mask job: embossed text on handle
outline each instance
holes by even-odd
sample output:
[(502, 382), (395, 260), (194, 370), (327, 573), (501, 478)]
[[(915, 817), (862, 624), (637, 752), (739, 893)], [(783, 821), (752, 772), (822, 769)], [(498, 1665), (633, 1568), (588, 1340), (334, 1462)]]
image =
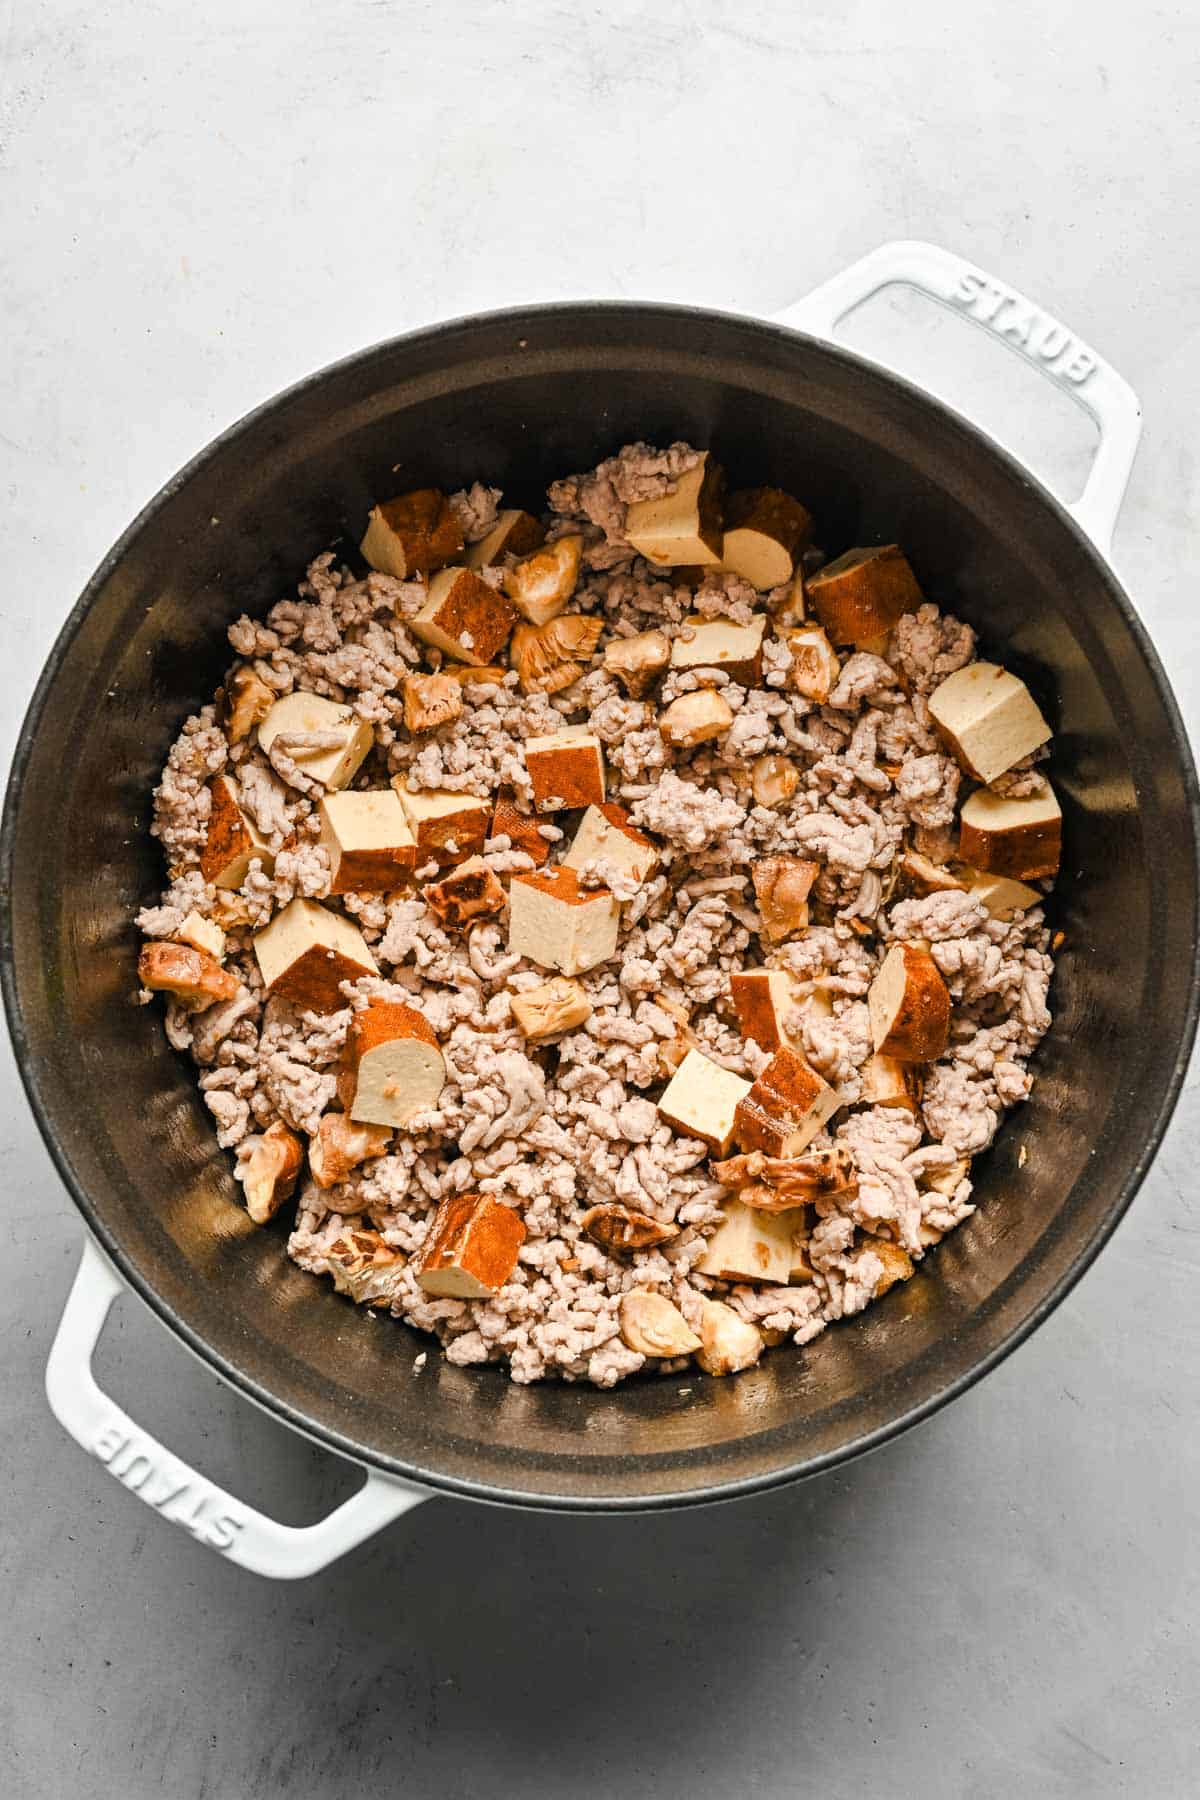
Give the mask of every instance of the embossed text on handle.
[(1026, 354), (1076, 386), (1082, 386), (1094, 372), (1099, 360), (1088, 347), (1051, 316), (1041, 312), (1019, 294), (975, 270), (963, 269), (950, 296), (953, 303), (1000, 337), (1024, 350)]

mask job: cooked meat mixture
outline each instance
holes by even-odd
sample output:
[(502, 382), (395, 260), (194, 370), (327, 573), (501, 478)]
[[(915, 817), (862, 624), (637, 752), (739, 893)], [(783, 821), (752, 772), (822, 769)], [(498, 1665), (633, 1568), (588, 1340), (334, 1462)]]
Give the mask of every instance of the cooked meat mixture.
[(924, 596), (900, 546), (822, 554), (800, 500), (772, 488), (730, 494), (710, 452), (636, 444), (552, 485), (541, 516), (506, 506), (496, 489), (406, 494), (374, 508), (362, 544), (365, 573), (320, 555), (292, 598), (230, 628), (235, 660), (216, 699), (184, 724), (156, 790), (153, 828), (169, 867), (161, 903), (140, 913), (142, 999), (163, 993), (169, 1042), (189, 1054), (255, 1226), (294, 1208), (287, 1253), (353, 1300), (436, 1335), (454, 1364), (503, 1363), (519, 1383), (555, 1376), (609, 1386), (645, 1367), (733, 1373), (787, 1338), (799, 1346), (892, 1287), (972, 1211), (970, 1165), (1032, 1084), (1026, 1063), (1048, 1027), (1049, 941), (1041, 904), (1058, 865), (1059, 807), (1042, 771), (1051, 733), (1023, 681), (977, 656), (973, 631)]

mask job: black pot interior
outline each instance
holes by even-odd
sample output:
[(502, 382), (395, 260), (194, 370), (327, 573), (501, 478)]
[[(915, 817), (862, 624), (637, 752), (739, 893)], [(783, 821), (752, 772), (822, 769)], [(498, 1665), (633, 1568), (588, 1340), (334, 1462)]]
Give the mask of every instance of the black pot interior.
[[(1197, 887), (1194, 779), (1179, 723), (1155, 660), (1110, 574), (1041, 489), (949, 413), (853, 358), (769, 327), (680, 309), (565, 306), (460, 323), (372, 350), (302, 385), (234, 429), (158, 497), (99, 572), (62, 638), (27, 725), (7, 820), (9, 1005), (19, 1052), (43, 1125), (85, 1217), (144, 1294), (216, 1366), (293, 1421), (353, 1455), (451, 1487), (537, 1503), (638, 1505), (782, 1479), (846, 1456), (938, 1404), (1011, 1346), (1088, 1262), (1134, 1191), (1168, 1116), (1194, 1024)], [(1066, 936), (1052, 995), (1056, 1023), (1038, 1058), (1035, 1092), (977, 1168), (979, 1212), (880, 1304), (801, 1351), (785, 1348), (733, 1381), (685, 1376), (634, 1381), (609, 1394), (578, 1386), (513, 1387), (499, 1371), (459, 1371), (433, 1355), (419, 1380), (410, 1365), (426, 1341), (392, 1321), (370, 1319), (284, 1258), (285, 1224), (263, 1231), (249, 1224), (186, 1063), (167, 1048), (158, 1011), (136, 1006), (134, 912), (160, 885), (159, 854), (146, 833), (149, 791), (181, 719), (210, 694), (228, 657), (224, 626), (290, 592), (309, 557), (333, 543), (354, 544), (371, 502), (413, 484), (498, 483), (510, 501), (538, 507), (548, 478), (586, 466), (633, 437), (711, 445), (741, 485), (770, 480), (798, 494), (817, 516), (825, 549), (894, 538), (907, 549), (929, 595), (974, 622), (988, 648), (1026, 676), (1056, 727), (1056, 779), (1065, 807), (1066, 852), (1055, 920)]]

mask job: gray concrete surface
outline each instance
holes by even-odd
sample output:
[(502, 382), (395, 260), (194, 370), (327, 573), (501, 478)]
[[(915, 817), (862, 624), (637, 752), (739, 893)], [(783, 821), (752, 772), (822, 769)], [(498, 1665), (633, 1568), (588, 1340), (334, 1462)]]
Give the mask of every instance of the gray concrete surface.
[[(288, 4), (266, 0), (184, 9), (163, 0), (1, 0), (0, 480), (4, 497), (2, 747), (8, 752), (41, 660), (85, 576), (145, 497), (219, 427), (304, 370), (406, 326), (505, 301), (573, 295), (665, 296), (769, 312), (881, 239), (922, 234), (962, 250), (1045, 303), (1108, 353), (1144, 398), (1148, 432), (1117, 541), (1118, 559), (1195, 723), (1200, 714), (1195, 584), (1200, 257), (1194, 100), (1200, 20), (1193, 6), (864, 0), (693, 0)], [(1200, 1214), (1194, 1193), (1200, 1114), (1194, 1080), (1143, 1195), (1102, 1261), (1048, 1325), (985, 1384), (918, 1433), (838, 1475), (752, 1503), (649, 1521), (562, 1521), (430, 1503), (325, 1576), (285, 1589), (246, 1578), (152, 1516), (66, 1440), (46, 1412), (41, 1373), (81, 1240), (6, 1062), (1, 1090), (0, 1789), (13, 1800), (65, 1796), (620, 1796), (1118, 1796), (1171, 1800), (1197, 1791)], [(144, 1422), (237, 1490), (295, 1520), (317, 1517), (354, 1478), (225, 1392), (129, 1301), (102, 1346), (102, 1376)], [(850, 332), (961, 399), (1068, 487), (1084, 469), (1087, 435), (991, 345), (895, 303), (866, 313)]]

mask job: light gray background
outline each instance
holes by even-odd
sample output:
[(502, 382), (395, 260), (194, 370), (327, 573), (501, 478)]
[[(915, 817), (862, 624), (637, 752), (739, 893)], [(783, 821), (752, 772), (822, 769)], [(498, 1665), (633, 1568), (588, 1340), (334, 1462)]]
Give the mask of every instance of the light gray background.
[[(294, 377), (375, 338), (477, 307), (560, 296), (657, 296), (767, 313), (886, 237), (926, 236), (964, 252), (1044, 303), (1107, 353), (1144, 398), (1148, 433), (1117, 539), (1117, 558), (1194, 722), (1200, 714), (1195, 590), (1197, 333), (1196, 9), (1188, 4), (951, 4), (949, 0), (655, 0), (175, 4), (170, 0), (2, 0), (0, 466), (4, 505), (2, 730), (7, 754), (40, 663), (83, 580), (135, 510), (214, 431)], [(1200, 1223), (1194, 1192), (1200, 1121), (1194, 1084), (1136, 1207), (1100, 1263), (1049, 1324), (986, 1383), (919, 1432), (841, 1474), (757, 1502), (647, 1521), (559, 1520), (430, 1503), (325, 1576), (285, 1589), (242, 1575), (145, 1511), (51, 1423), (41, 1391), (44, 1362), (82, 1237), (4, 1063), (0, 1451), (0, 1785), (7, 1796), (595, 1796), (691, 1795), (1176, 1796), (1195, 1793), (1200, 1663), (1196, 1632)], [(354, 1478), (227, 1394), (130, 1301), (107, 1334), (101, 1373), (140, 1419), (217, 1477), (295, 1521), (317, 1517)], [(898, 302), (864, 313), (849, 334), (953, 394), (1069, 487), (1085, 469), (1087, 433), (1044, 386), (959, 323)]]

